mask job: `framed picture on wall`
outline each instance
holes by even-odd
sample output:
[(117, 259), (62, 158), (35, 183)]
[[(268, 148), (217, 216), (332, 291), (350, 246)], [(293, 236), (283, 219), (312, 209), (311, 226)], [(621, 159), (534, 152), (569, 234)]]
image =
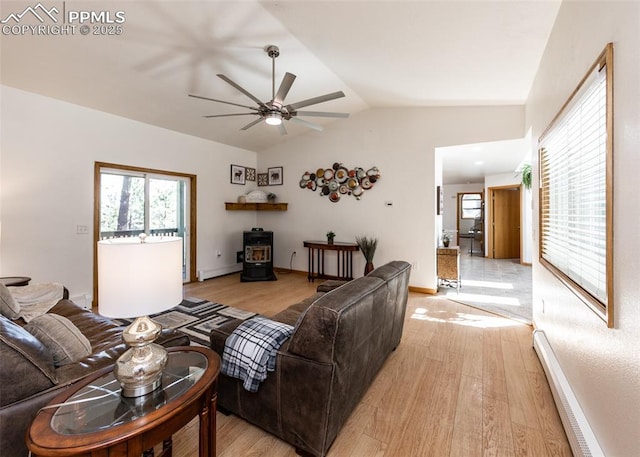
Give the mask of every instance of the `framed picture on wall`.
[(268, 174), (266, 173), (258, 173), (257, 176), (257, 185), (260, 186), (267, 186), (268, 184)]
[(282, 185), (283, 183), (283, 167), (275, 167), (271, 168), (268, 168), (268, 183), (270, 186), (275, 185)]
[(437, 215), (442, 215), (443, 213), (444, 199), (443, 190), (442, 186), (437, 186), (436, 196), (437, 200)]
[(246, 181), (256, 181), (256, 170), (255, 168), (245, 167), (245, 175)]
[(232, 163), (230, 170), (230, 182), (233, 184), (245, 185), (245, 169), (243, 166), (233, 165)]

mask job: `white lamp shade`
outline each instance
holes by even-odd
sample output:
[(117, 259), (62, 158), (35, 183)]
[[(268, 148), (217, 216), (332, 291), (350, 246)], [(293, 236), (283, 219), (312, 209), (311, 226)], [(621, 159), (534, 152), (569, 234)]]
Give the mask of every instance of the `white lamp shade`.
[(182, 237), (154, 237), (148, 236), (143, 243), (137, 238), (123, 238), (98, 241), (98, 310), (101, 315), (116, 318), (129, 318), (154, 314), (181, 304), (183, 296), (182, 269)]

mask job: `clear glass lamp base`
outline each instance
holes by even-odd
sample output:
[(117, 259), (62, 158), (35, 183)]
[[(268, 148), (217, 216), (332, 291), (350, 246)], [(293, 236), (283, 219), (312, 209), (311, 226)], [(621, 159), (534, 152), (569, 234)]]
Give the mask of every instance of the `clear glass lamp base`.
[(123, 339), (131, 347), (118, 358), (114, 367), (114, 375), (121, 385), (122, 389), (121, 394), (125, 397), (137, 397), (148, 394), (160, 386), (162, 374), (167, 362), (167, 352), (162, 346), (153, 343), (161, 332), (161, 326), (146, 316), (138, 317), (123, 333)]

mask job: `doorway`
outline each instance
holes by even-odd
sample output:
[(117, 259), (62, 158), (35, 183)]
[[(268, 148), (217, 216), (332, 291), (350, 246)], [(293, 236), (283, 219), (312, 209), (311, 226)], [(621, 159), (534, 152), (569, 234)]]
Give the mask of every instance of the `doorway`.
[(493, 187), (488, 189), (489, 201), (489, 215), (490, 227), (488, 239), (488, 248), (487, 257), (495, 259), (521, 259), (521, 186), (510, 186), (508, 187)]
[(470, 243), (469, 249), (469, 253), (484, 256), (484, 192), (459, 192), (457, 195), (457, 223), (458, 245), (461, 245), (461, 238), (469, 239)]
[(167, 171), (149, 169), (96, 162), (94, 172), (94, 297), (97, 297), (97, 242), (102, 239), (138, 236), (143, 233), (149, 236), (180, 236), (183, 240), (183, 282), (195, 281), (195, 228), (196, 176)]
[[(503, 186), (487, 187), (484, 196), (483, 206), (479, 199), (482, 193), (458, 192), (458, 217), (461, 222), (465, 221), (462, 211), (463, 207), (471, 210), (463, 214), (468, 217), (474, 217), (466, 223), (482, 224), (476, 228), (486, 227), (485, 233), (475, 233), (472, 229), (464, 233), (467, 226), (460, 224), (460, 228), (464, 227), (460, 234), (460, 256), (461, 288), (457, 290), (442, 288), (439, 292), (450, 300), (507, 317), (526, 324), (532, 324), (532, 286), (531, 267), (521, 263), (520, 217), (521, 207), (519, 184), (511, 184)], [(475, 236), (485, 239), (485, 256), (480, 255), (479, 249), (482, 245)], [(478, 206), (482, 208), (482, 215), (473, 212)], [(463, 204), (463, 195), (468, 195), (467, 202)]]

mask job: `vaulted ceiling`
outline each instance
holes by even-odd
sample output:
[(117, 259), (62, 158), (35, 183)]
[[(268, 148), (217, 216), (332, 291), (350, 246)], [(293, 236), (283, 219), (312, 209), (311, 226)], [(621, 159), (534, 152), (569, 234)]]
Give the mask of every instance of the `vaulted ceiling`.
[[(340, 90), (347, 97), (306, 108), (321, 111), (356, 112), (377, 107), (402, 107), (522, 104), (526, 100), (559, 7), (560, 1), (210, 1), (147, 1), (78, 2), (86, 10), (124, 11), (126, 19), (120, 35), (107, 36), (81, 35), (78, 24), (73, 35), (49, 36), (1, 34), (0, 40), (2, 84), (184, 133), (256, 151), (308, 132), (306, 127), (287, 123), (288, 136), (263, 123), (244, 131), (239, 130), (253, 118), (237, 117), (206, 119), (204, 115), (243, 112), (242, 108), (187, 97), (191, 93), (246, 105), (254, 102), (216, 76), (217, 72), (227, 76), (266, 102), (271, 99), (271, 61), (263, 49), (270, 44), (278, 45), (281, 53), (276, 62), (276, 88), (286, 71), (298, 76), (285, 102), (289, 103)], [(38, 3), (1, 1), (0, 18), (15, 26), (15, 20), (8, 17)], [(42, 2), (45, 7), (73, 8), (76, 3)], [(349, 121), (318, 118), (310, 119), (330, 129), (331, 123)], [(21, 20), (21, 26), (30, 21), (26, 14)]]

